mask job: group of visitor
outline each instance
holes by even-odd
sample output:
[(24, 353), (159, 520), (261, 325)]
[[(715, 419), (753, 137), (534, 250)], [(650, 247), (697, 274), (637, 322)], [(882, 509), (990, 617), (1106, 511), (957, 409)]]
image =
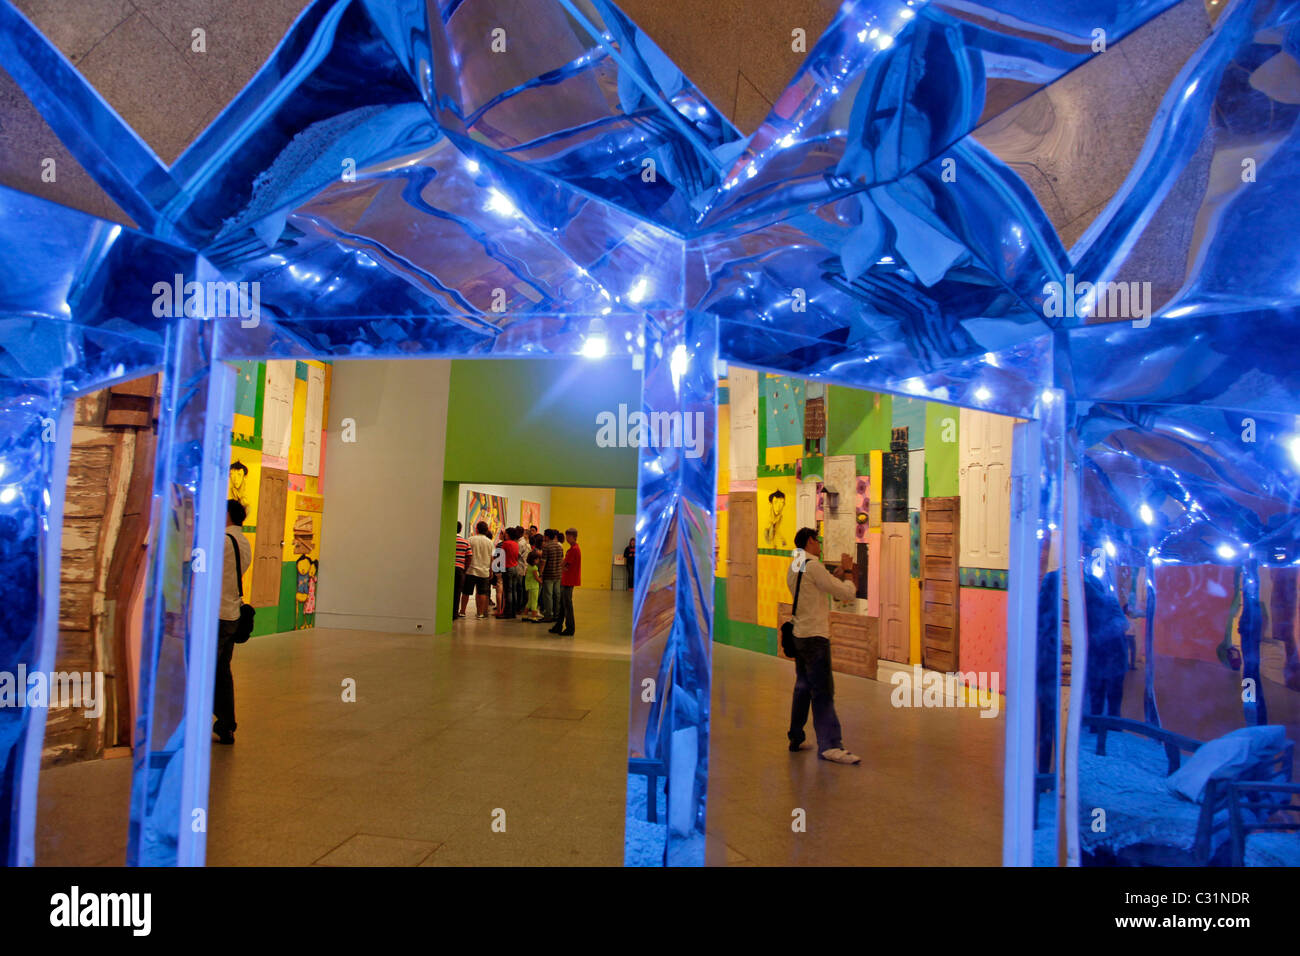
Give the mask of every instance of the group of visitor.
[(468, 540), (461, 536), (462, 524), (457, 522), (455, 589), (460, 603), (453, 602), (453, 618), (465, 618), (470, 597), (475, 595), (477, 620), (489, 617), (489, 606), (494, 607), (496, 619), (553, 624), (548, 632), (559, 636), (574, 636), (576, 625), (573, 606), (573, 590), (581, 584), (581, 551), (577, 542), (578, 530), (571, 527), (562, 533), (552, 528), (539, 533), (536, 526), (504, 528), (493, 537), (487, 522), (479, 521)]

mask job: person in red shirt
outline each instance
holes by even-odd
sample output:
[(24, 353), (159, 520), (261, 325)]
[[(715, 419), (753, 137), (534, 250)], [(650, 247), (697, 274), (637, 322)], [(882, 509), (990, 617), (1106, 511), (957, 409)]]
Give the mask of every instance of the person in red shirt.
[(502, 584), (499, 589), (501, 604), (498, 615), (499, 618), (512, 619), (516, 618), (516, 590), (515, 569), (519, 561), (518, 531), (514, 528), (510, 528), (505, 531), (501, 546), (505, 560), (505, 570), (501, 577)]
[(575, 622), (573, 604), (573, 589), (580, 585), (581, 573), (581, 552), (577, 542), (578, 533), (576, 527), (566, 529), (565, 536), (570, 546), (565, 556), (560, 585), (559, 609), (554, 626), (549, 632), (562, 636), (573, 636), (575, 632)]

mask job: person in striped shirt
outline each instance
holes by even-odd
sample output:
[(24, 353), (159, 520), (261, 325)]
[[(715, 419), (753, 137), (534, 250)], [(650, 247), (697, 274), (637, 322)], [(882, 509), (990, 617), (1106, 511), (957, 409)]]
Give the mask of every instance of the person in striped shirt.
[(463, 593), (464, 578), (471, 551), (469, 541), (461, 535), (462, 523), (457, 521), (455, 580), (455, 590), (453, 600), (453, 619), (464, 616), (469, 595)]

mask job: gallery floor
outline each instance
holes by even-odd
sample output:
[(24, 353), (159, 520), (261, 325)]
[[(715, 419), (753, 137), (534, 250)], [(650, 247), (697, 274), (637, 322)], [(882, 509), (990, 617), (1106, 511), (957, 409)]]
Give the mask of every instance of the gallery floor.
[[(453, 639), (322, 629), (258, 638), (236, 651), (237, 743), (212, 749), (208, 858), (210, 865), (620, 865), (622, 861), (631, 597), (627, 592), (577, 591), (578, 636), (552, 639), (541, 625), (469, 619), (456, 622)], [(998, 865), (1001, 852), (1001, 719), (981, 719), (974, 710), (899, 710), (889, 706), (890, 685), (836, 675), (837, 703), (848, 747), (863, 756), (863, 765), (848, 768), (819, 761), (812, 749), (791, 755), (784, 744), (793, 668), (784, 660), (716, 644), (707, 855), (712, 865)], [(115, 759), (53, 768), (42, 773), (36, 859), (40, 865), (116, 865), (124, 859), (131, 760)], [(806, 833), (791, 830), (794, 810), (806, 810)], [(347, 681), (355, 681), (355, 703), (343, 700)]]

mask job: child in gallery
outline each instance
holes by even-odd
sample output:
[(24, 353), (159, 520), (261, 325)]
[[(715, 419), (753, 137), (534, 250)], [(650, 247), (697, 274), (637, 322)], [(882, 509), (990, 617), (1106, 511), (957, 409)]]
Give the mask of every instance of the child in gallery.
[(527, 595), (527, 607), (521, 619), (531, 622), (537, 622), (543, 619), (538, 607), (541, 584), (541, 551), (530, 551), (527, 560), (525, 579), (525, 584)]

